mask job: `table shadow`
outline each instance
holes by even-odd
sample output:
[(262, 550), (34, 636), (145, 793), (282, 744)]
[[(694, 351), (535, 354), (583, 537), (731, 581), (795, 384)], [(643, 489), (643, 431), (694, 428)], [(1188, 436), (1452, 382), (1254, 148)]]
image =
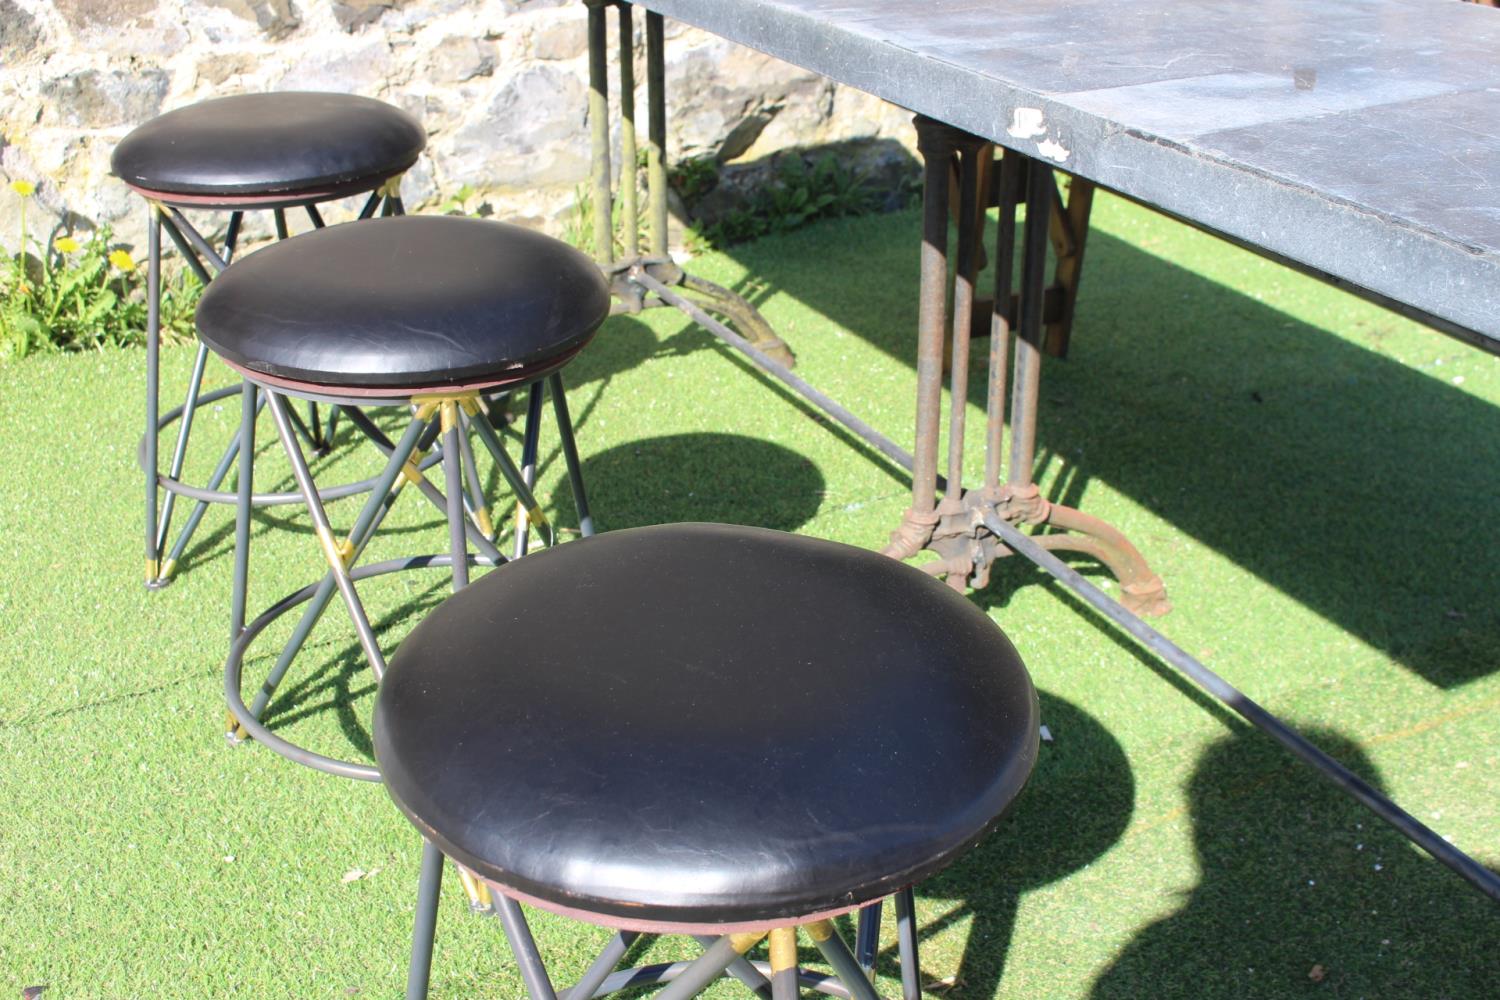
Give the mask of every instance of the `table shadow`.
[[(1040, 410), (1038, 472), (1052, 476), (1053, 499), (1088, 509), (1087, 486), (1098, 479), (1437, 686), (1450, 688), (1500, 669), (1500, 537), (1481, 510), (1500, 493), (1500, 409), (1449, 384), (1433, 360), (1473, 350), (1435, 333), (1421, 354), (1433, 375), (1381, 353), (1381, 323), (1350, 331), (1369, 345), (1351, 342), (1101, 232), (1093, 232), (1070, 360), (1044, 363)], [(762, 305), (779, 293), (795, 298), (914, 368), (919, 218), (909, 213), (829, 222), (817, 230), (732, 248), (729, 254), (754, 277), (741, 290)], [(983, 366), (976, 364), (969, 399), (983, 405)], [(1136, 538), (1148, 561), (1167, 539)], [(1169, 590), (1193, 587), (1192, 579), (1167, 579)]]

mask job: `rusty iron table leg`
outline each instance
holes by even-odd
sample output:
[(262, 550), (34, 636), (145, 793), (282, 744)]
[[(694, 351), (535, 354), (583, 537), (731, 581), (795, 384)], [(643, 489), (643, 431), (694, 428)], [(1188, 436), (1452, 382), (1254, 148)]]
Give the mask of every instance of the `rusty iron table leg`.
[[(732, 326), (757, 349), (786, 367), (795, 365), (791, 351), (755, 307), (740, 294), (688, 273), (671, 259), (668, 249), (664, 28), (663, 15), (648, 11), (644, 18), (648, 123), (646, 164), (648, 247), (644, 254), (640, 250), (636, 135), (634, 9), (626, 0), (582, 0), (588, 8), (592, 224), (596, 260), (610, 278), (615, 301), (613, 313), (636, 314), (648, 308), (674, 306), (633, 279), (631, 274), (644, 272), (662, 284), (679, 290), (683, 297)], [(621, 160), (617, 183), (613, 181), (608, 65), (609, 48), (608, 7), (618, 8)], [(614, 207), (619, 198), (622, 231), (616, 240)]]
[[(1075, 190), (1063, 221), (1052, 209), (1060, 200), (1050, 166), (1009, 152), (1003, 159), (996, 185), (1000, 213), (996, 250), (996, 285), (987, 328), (990, 338), (985, 481), (981, 488), (965, 492), (962, 481), (971, 332), (982, 323), (975, 314), (975, 284), (983, 217), (979, 208), (986, 185), (980, 163), (993, 155), (983, 139), (920, 115), (915, 120), (924, 166), (925, 189), (917, 363), (918, 380), (912, 503), (884, 551), (895, 558), (909, 558), (927, 548), (941, 558), (923, 567), (958, 589), (987, 586), (991, 563), (1014, 552), (986, 528), (977, 512), (987, 507), (1008, 521), (1062, 529), (1038, 539), (1046, 549), (1079, 551), (1101, 561), (1121, 582), (1124, 605), (1136, 614), (1155, 615), (1169, 611), (1164, 585), (1125, 536), (1109, 524), (1077, 510), (1046, 501), (1033, 480), (1038, 396), (1045, 336), (1068, 327), (1083, 246), (1079, 223), (1085, 224), (1091, 189)], [(946, 486), (941, 502), (936, 497), (945, 333), (950, 336), (950, 403)], [(1049, 241), (1070, 270), (1056, 309), (1049, 316), (1045, 270)], [(948, 319), (948, 235), (955, 157), (958, 163), (956, 212), (958, 228), (950, 334)], [(1016, 209), (1024, 197), (1026, 212), (1019, 293), (1010, 288), (1015, 257)], [(1011, 435), (1007, 477), (999, 481), (1008, 388)], [(1012, 326), (1016, 327), (1013, 372), (1007, 377)]]

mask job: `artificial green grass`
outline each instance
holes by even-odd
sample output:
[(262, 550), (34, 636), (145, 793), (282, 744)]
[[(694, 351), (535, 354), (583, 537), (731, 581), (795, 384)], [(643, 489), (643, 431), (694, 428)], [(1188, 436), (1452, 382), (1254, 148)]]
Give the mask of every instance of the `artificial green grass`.
[[(1044, 366), (1039, 461), (1045, 494), (1108, 519), (1127, 532), (1166, 579), (1175, 610), (1160, 623), (1173, 638), (1483, 860), (1500, 862), (1493, 772), (1500, 763), (1500, 545), (1488, 518), (1500, 490), (1500, 361), (1136, 208), (1100, 198), (1071, 358)], [(46, 985), (45, 997), (398, 996), (403, 985), (418, 857), (417, 837), (377, 787), (329, 779), (220, 736), (230, 561), (231, 511), (211, 509), (175, 584), (156, 594), (140, 587), (139, 351), (34, 358), (0, 371), (0, 436), (9, 443), (0, 500), (0, 914), (0, 993)], [(1500, 979), (1496, 909), (1270, 743), (1173, 677), (1035, 569), (1009, 561), (974, 599), (1007, 629), (1033, 670), (1050, 734), (1032, 783), (1002, 828), (962, 862), (918, 890), (928, 994), (955, 997), (1490, 997)], [(822, 420), (673, 313), (614, 319), (567, 373), (599, 527), (694, 519), (760, 524), (878, 547), (908, 504), (905, 475)], [(799, 372), (899, 442), (911, 439), (917, 216), (907, 214), (835, 221), (702, 259), (694, 269), (751, 296), (798, 353)], [(323, 751), (367, 758), (372, 684), (336, 607), (283, 686), (268, 721)], [(469, 915), (451, 878), (441, 908), (433, 997), (523, 995), (495, 923)], [(250, 603), (255, 610), (315, 577), (319, 557), (303, 516), (287, 507), (257, 514)], [(447, 589), (438, 571), (373, 581), (361, 590), (390, 647)], [(433, 509), (404, 496), (371, 558), (441, 549), (447, 538)], [(587, 964), (603, 933), (540, 914), (535, 929), (562, 982)], [(566, 527), (573, 519), (554, 444), (546, 446), (540, 498)], [(330, 479), (364, 475), (375, 464), (347, 443), (318, 469)], [(224, 440), (238, 414), (235, 402), (201, 413), (198, 443)], [(981, 365), (970, 388), (971, 476), (980, 473)], [(264, 420), (258, 482), (287, 478)], [(246, 675), (261, 677), (289, 622), (256, 644)], [(166, 352), (169, 385), (185, 381), (191, 351)], [(200, 479), (215, 456), (200, 447), (189, 472)], [(660, 943), (647, 957), (688, 955), (681, 943)]]

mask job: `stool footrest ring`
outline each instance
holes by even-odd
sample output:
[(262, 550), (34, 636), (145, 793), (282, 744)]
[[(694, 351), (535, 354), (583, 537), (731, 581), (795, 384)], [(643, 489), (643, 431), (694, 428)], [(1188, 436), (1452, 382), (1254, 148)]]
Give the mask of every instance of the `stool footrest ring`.
[[(310, 599), (319, 589), (320, 580), (283, 597), (246, 625), (232, 643), (224, 671), (226, 704), (239, 732), (289, 760), (325, 773), (356, 780), (380, 782), (380, 771), (372, 765), (333, 758), (299, 746), (273, 732), (254, 716), (243, 700), (242, 685), (243, 660), (250, 646), (262, 631), (282, 616)], [(358, 567), (349, 571), (350, 578), (355, 581), (407, 570), (452, 567), (454, 560), (450, 554), (434, 554), (391, 559)], [(499, 565), (502, 560), (471, 554), (466, 557), (466, 563), (472, 567)]]

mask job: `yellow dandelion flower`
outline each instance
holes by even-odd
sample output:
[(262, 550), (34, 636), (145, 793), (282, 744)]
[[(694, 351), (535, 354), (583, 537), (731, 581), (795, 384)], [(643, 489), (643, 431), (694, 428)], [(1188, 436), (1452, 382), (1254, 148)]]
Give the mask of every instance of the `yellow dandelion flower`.
[(81, 247), (77, 240), (71, 237), (61, 237), (55, 241), (54, 246), (60, 252), (66, 254), (77, 252)]
[(31, 182), (23, 180), (15, 180), (10, 183), (10, 188), (22, 197), (27, 197), (31, 195), (35, 192), (35, 185)]
[(110, 252), (108, 256), (109, 262), (117, 268), (123, 271), (132, 271), (136, 267), (134, 260), (128, 252), (122, 249), (117, 249)]

